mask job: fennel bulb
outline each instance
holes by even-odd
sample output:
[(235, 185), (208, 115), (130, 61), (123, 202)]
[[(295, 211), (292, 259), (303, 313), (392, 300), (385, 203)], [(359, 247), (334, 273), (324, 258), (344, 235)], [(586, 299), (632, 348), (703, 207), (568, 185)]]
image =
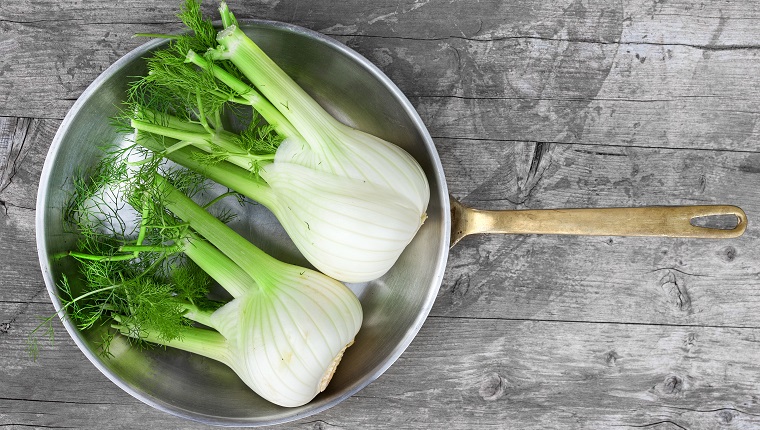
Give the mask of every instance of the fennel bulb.
[[(265, 205), (275, 214), (297, 247), (315, 268), (333, 278), (347, 282), (366, 282), (381, 276), (391, 268), (427, 218), (430, 189), (424, 171), (412, 156), (397, 145), (343, 124), (326, 111), (270, 58), (241, 30), (225, 2), (219, 7), (224, 27), (216, 36), (217, 45), (202, 54), (186, 47), (201, 44), (179, 43), (172, 45), (173, 54), (155, 56), (151, 73), (141, 84), (162, 96), (158, 99), (173, 99), (174, 94), (203, 94), (196, 97), (183, 97), (180, 104), (164, 111), (152, 122), (141, 113), (156, 106), (155, 100), (144, 98), (145, 91), (135, 91), (130, 104), (137, 107), (130, 118), (130, 126), (140, 133), (157, 138), (136, 140), (146, 147), (213, 180)], [(261, 154), (249, 149), (256, 146), (244, 139), (234, 139), (224, 127), (218, 109), (212, 107), (227, 103), (249, 105), (268, 123), (280, 143), (274, 154)], [(254, 173), (243, 180), (227, 162)], [(172, 113), (194, 111), (194, 119), (175, 118)], [(194, 32), (209, 40), (209, 28), (193, 28)], [(201, 79), (184, 79), (192, 71), (205, 77)], [(204, 152), (194, 152), (185, 146), (191, 146)]]
[(326, 388), (346, 348), (352, 344), (362, 322), (361, 305), (355, 295), (343, 284), (316, 271), (284, 263), (267, 255), (158, 176), (157, 180), (165, 198), (167, 209), (184, 221), (244, 271), (253, 281), (249, 288), (210, 315), (205, 321), (226, 339), (225, 350), (207, 356), (223, 362), (233, 369), (249, 387), (266, 399), (278, 405), (290, 407), (303, 405)]
[[(346, 349), (353, 343), (363, 318), (361, 305), (354, 293), (343, 284), (316, 271), (282, 262), (268, 255), (245, 239), (174, 186), (174, 182), (191, 192), (200, 188), (197, 176), (172, 171), (173, 182), (157, 173), (160, 162), (154, 159), (125, 168), (118, 155), (106, 158), (88, 180), (75, 180), (76, 191), (67, 209), (68, 219), (82, 235), (77, 247), (66, 255), (79, 263), (83, 292), (74, 295), (66, 277), (61, 282), (63, 308), (80, 330), (110, 322), (117, 332), (130, 338), (181, 349), (225, 363), (255, 392), (268, 401), (284, 407), (304, 405), (327, 387)], [(207, 300), (208, 286), (212, 278), (233, 297), (225, 304)], [(109, 356), (108, 347), (116, 332), (110, 332), (103, 342), (103, 355)], [(128, 206), (111, 207), (115, 202), (126, 202)]]

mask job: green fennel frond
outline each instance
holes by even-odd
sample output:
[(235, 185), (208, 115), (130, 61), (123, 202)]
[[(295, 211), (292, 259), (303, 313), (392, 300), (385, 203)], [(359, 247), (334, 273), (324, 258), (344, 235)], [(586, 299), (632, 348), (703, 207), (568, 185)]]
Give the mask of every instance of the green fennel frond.
[[(188, 61), (188, 55), (205, 52), (209, 49), (216, 47), (216, 29), (211, 21), (203, 17), (199, 0), (186, 0), (178, 16), (189, 30), (171, 38), (167, 47), (156, 50), (147, 59), (148, 74), (134, 82), (130, 86), (121, 120), (134, 118), (143, 119), (143, 111), (152, 111), (176, 116), (184, 120), (197, 122), (203, 117), (216, 129), (221, 128), (221, 112), (230, 101), (240, 102), (240, 94), (214, 78), (213, 69), (218, 66), (238, 79), (244, 79), (239, 71), (233, 66), (225, 62), (204, 61), (207, 67), (201, 68)], [(226, 108), (232, 111), (239, 110), (233, 104)]]
[(274, 154), (281, 143), (284, 139), (283, 135), (277, 134), (272, 125), (252, 122), (252, 126), (249, 127), (237, 136), (236, 141), (241, 148), (249, 154), (256, 155), (265, 155)]
[(44, 336), (48, 338), (49, 343), (53, 344), (54, 338), (54, 330), (53, 321), (59, 314), (54, 314), (42, 320), (41, 323), (32, 330), (27, 337), (27, 353), (34, 362), (39, 356), (39, 334), (44, 328)]
[(234, 94), (220, 85), (209, 72), (201, 70), (190, 64), (186, 64), (182, 55), (170, 49), (156, 51), (147, 61), (149, 73), (130, 85), (119, 122), (126, 125), (131, 119), (142, 120), (161, 125), (167, 125), (171, 115), (184, 121), (200, 124), (199, 117), (216, 118), (221, 112), (225, 104)]
[(192, 34), (184, 38), (180, 39), (178, 43), (182, 44), (185, 49), (191, 49), (197, 52), (204, 52), (208, 49), (216, 46), (216, 30), (211, 20), (204, 18), (201, 9), (201, 2), (197, 0), (186, 0), (184, 4), (181, 8), (178, 16), (192, 33)]
[[(206, 298), (211, 284), (211, 277), (181, 252), (190, 231), (187, 224), (181, 221), (164, 207), (164, 196), (155, 185), (155, 174), (167, 174), (188, 196), (204, 192), (207, 181), (200, 175), (166, 167), (162, 158), (153, 156), (136, 161), (129, 159), (133, 154), (130, 150), (118, 149), (105, 155), (101, 162), (86, 175), (74, 178), (74, 192), (65, 209), (66, 221), (80, 236), (75, 248), (67, 254), (77, 262), (78, 274), (73, 279), (63, 276), (58, 286), (62, 318), (68, 318), (82, 331), (98, 326), (110, 327), (115, 321), (138, 332), (149, 326), (153, 334), (164, 340), (178, 339), (193, 321), (184, 316), (190, 306), (200, 309), (214, 309), (219, 306)], [(29, 335), (28, 348), (31, 356), (36, 357), (39, 352), (38, 335), (45, 327), (52, 334), (52, 320), (60, 314), (55, 314), (44, 321)], [(99, 346), (101, 355), (109, 356), (114, 333), (113, 329), (102, 336)]]
[(141, 327), (145, 326), (152, 327), (161, 339), (168, 340), (179, 338), (183, 327), (191, 326), (193, 322), (184, 317), (185, 307), (176, 299), (174, 286), (168, 283), (162, 283), (149, 278), (141, 278), (134, 282), (125, 282), (124, 287), (124, 307), (117, 309), (116, 313), (122, 315), (123, 321), (134, 327)]
[(231, 145), (238, 149), (233, 151), (211, 143), (206, 154), (195, 153), (193, 158), (203, 164), (215, 164), (223, 161), (227, 161), (232, 157), (238, 157), (248, 160), (248, 169), (256, 176), (262, 164), (273, 161), (275, 152), (285, 137), (276, 132), (274, 127), (264, 122), (260, 115), (254, 111), (253, 116), (244, 130), (231, 139)]
[(113, 154), (106, 157), (93, 169), (85, 175), (77, 175), (73, 180), (74, 192), (63, 212), (63, 219), (68, 226), (79, 230), (83, 236), (89, 238), (96, 235), (100, 231), (111, 231), (117, 234), (126, 235), (128, 232), (120, 217), (114, 215), (127, 203), (118, 197), (118, 185), (125, 177), (127, 173), (126, 168), (123, 164), (117, 161), (118, 155)]
[[(192, 262), (188, 262), (172, 272), (172, 281), (176, 288), (176, 297), (178, 300), (185, 301), (203, 310), (213, 311), (220, 307), (220, 303), (208, 299), (208, 292), (212, 281), (208, 274), (204, 271), (196, 264)], [(198, 287), (205, 284), (206, 288), (200, 288)]]
[(110, 351), (111, 345), (115, 337), (115, 333), (111, 331), (106, 331), (101, 333), (100, 340), (94, 343), (98, 346), (99, 355), (104, 358), (107, 359), (113, 358), (114, 356)]
[(240, 156), (244, 154), (242, 151), (236, 152), (232, 152), (224, 150), (221, 146), (213, 144), (209, 144), (209, 152), (203, 153), (197, 153), (193, 154), (193, 159), (203, 164), (215, 164), (224, 161), (228, 160), (231, 156)]

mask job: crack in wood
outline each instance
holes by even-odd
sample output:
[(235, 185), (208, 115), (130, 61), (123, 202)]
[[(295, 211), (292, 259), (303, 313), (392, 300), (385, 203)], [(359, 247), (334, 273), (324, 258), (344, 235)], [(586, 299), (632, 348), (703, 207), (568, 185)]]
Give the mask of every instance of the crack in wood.
[(513, 200), (506, 196), (505, 199), (516, 206), (521, 206), (528, 202), (538, 187), (537, 187), (542, 178), (544, 173), (551, 163), (551, 157), (547, 155), (550, 153), (552, 145), (544, 142), (534, 142), (534, 150), (529, 165), (529, 169), (523, 184), (521, 185), (522, 191), (519, 193), (523, 196), (517, 200)]
[(677, 310), (690, 314), (693, 312), (690, 295), (688, 293), (684, 284), (683, 283), (674, 272), (669, 270), (660, 280), (661, 284), (661, 287), (667, 296), (673, 300), (673, 304)]
[(0, 397), (0, 401), (16, 401), (20, 402), (43, 403), (65, 404), (70, 405), (114, 405), (117, 403), (109, 402), (86, 402), (66, 400), (60, 400), (38, 399), (23, 398), (13, 397)]
[[(679, 406), (667, 406), (667, 409), (671, 409), (690, 412), (701, 413), (714, 413), (722, 411), (730, 411), (735, 412), (739, 414), (751, 416), (756, 417), (760, 417), (760, 413), (753, 413), (734, 407), (723, 407), (712, 409), (705, 409), (691, 408)], [(650, 405), (650, 407), (656, 408), (660, 408), (663, 406), (657, 405)]]
[(688, 428), (681, 425), (671, 420), (661, 420), (663, 421), (659, 421), (652, 423), (640, 425), (636, 425), (630, 424), (625, 426), (639, 428), (645, 428), (657, 426), (664, 424), (669, 425), (671, 425), (684, 430), (688, 430)]
[[(579, 44), (606, 45), (629, 46), (645, 46), (668, 47), (676, 46), (708, 51), (728, 51), (751, 50), (760, 50), (760, 45), (752, 44), (732, 44), (720, 45), (671, 42), (629, 41), (607, 41), (588, 38), (562, 38), (525, 35), (494, 37), (471, 37), (452, 35), (437, 37), (416, 37), (392, 35), (351, 34), (351, 38), (372, 38), (394, 40), (417, 41), (432, 41), (461, 40), (468, 42), (475, 42), (488, 43), (506, 41), (534, 40), (546, 42), (572, 43)], [(335, 37), (346, 36), (346, 34), (338, 33), (335, 34), (325, 33), (326, 35)]]
[[(536, 141), (534, 149), (533, 156), (531, 160), (528, 174), (526, 179), (526, 183), (533, 183), (533, 186), (530, 191), (541, 178), (542, 173), (544, 172), (545, 168), (539, 172), (539, 168), (542, 162), (545, 158), (548, 160), (549, 157), (545, 157), (549, 152), (551, 145)], [(549, 159), (546, 163), (550, 163)]]
[[(735, 98), (718, 95), (707, 95), (703, 94), (687, 95), (680, 95), (670, 98), (642, 98), (638, 99), (623, 97), (536, 97), (522, 96), (518, 97), (510, 96), (470, 96), (455, 94), (416, 94), (409, 97), (411, 99), (434, 99), (438, 98), (443, 99), (505, 101), (527, 101), (536, 102), (545, 101), (554, 102), (558, 101), (587, 103), (596, 102), (620, 102), (643, 103), (668, 103), (677, 102), (686, 99), (690, 100), (697, 99), (721, 99), (732, 100)], [(755, 111), (732, 111), (742, 113), (755, 114), (760, 113)]]
[(20, 209), (30, 211), (35, 211), (36, 207), (27, 206), (11, 203), (7, 201), (3, 200), (0, 200), (0, 206), (4, 211), (6, 216), (8, 216), (8, 209), (11, 208)]
[[(48, 291), (45, 285), (38, 289), (36, 293), (32, 295), (29, 300), (22, 302), (14, 302), (21, 304), (17, 311), (13, 312), (10, 317), (10, 319), (2, 323), (2, 327), (0, 327), (0, 334), (8, 334), (19, 317), (20, 316), (26, 313), (26, 312), (32, 304), (38, 304), (41, 302), (36, 300), (42, 293)], [(6, 303), (11, 303), (9, 302), (3, 302)]]
[(340, 427), (332, 424), (324, 420), (313, 420), (315, 421), (310, 421), (304, 422), (304, 424), (309, 425), (311, 425), (313, 430), (322, 430), (336, 428), (342, 428)]
[(579, 150), (577, 149), (573, 151), (580, 154), (593, 155), (591, 156), (616, 157), (627, 157), (628, 155), (629, 154), (620, 153), (616, 153), (597, 150), (598, 151), (590, 150)]
[(73, 429), (78, 427), (55, 426), (36, 424), (16, 423), (0, 423), (0, 428), (5, 427), (13, 428), (22, 427), (38, 428), (61, 429)]
[[(597, 148), (601, 147), (618, 148), (625, 148), (649, 150), (662, 150), (675, 152), (680, 151), (690, 151), (696, 153), (705, 152), (717, 154), (723, 153), (738, 154), (760, 154), (760, 149), (755, 150), (743, 148), (702, 148), (690, 147), (668, 146), (647, 146), (628, 143), (622, 144), (617, 144), (613, 142), (602, 144), (596, 144), (568, 141), (536, 141), (532, 140), (531, 142), (567, 146)], [(469, 136), (460, 136), (430, 135), (435, 140), (469, 141), (478, 142), (524, 143), (527, 140), (491, 137)]]
[[(551, 152), (553, 147), (552, 143), (540, 142), (520, 142), (522, 145), (517, 145), (513, 152), (508, 154), (499, 164), (489, 179), (483, 182), (467, 196), (475, 195), (479, 202), (507, 202), (516, 208), (525, 205), (539, 188), (538, 186), (547, 170), (552, 164)], [(503, 171), (509, 175), (505, 182)]]
[(660, 271), (672, 271), (680, 273), (688, 276), (699, 277), (711, 277), (711, 275), (707, 274), (699, 274), (687, 272), (683, 270), (673, 267), (659, 267), (661, 268), (656, 268), (649, 271), (648, 273), (654, 273)]
[(682, 328), (724, 329), (743, 330), (760, 330), (760, 326), (719, 325), (711, 324), (692, 324), (682, 323), (656, 322), (649, 323), (647, 322), (622, 321), (597, 320), (599, 321), (564, 319), (530, 318), (493, 317), (471, 316), (462, 316), (440, 315), (431, 313), (428, 317), (429, 318), (469, 321), (485, 321), (518, 322), (544, 323), (551, 324), (581, 324), (604, 325), (639, 326)]
[(4, 18), (0, 18), (0, 23), (16, 24), (20, 25), (24, 25), (42, 23), (57, 22), (61, 23), (70, 22), (82, 22), (87, 21), (83, 18), (78, 18), (56, 19), (50, 19), (28, 20), (19, 20)]
[(17, 165), (23, 158), (28, 147), (27, 140), (32, 123), (31, 118), (14, 118), (14, 125), (8, 125), (8, 130), (13, 126), (13, 131), (7, 139), (5, 145), (0, 146), (0, 150), (5, 149), (5, 153), (0, 153), (0, 183), (0, 194), (10, 185), (17, 170)]
[(181, 26), (183, 23), (176, 21), (147, 21), (137, 22), (125, 21), (103, 22), (97, 22), (89, 21), (83, 18), (48, 19), (30, 20), (18, 20), (6, 18), (0, 18), (0, 23), (14, 24), (19, 25), (29, 25), (53, 22), (63, 23), (72, 22), (81, 22), (88, 26), (120, 25), (174, 25)]

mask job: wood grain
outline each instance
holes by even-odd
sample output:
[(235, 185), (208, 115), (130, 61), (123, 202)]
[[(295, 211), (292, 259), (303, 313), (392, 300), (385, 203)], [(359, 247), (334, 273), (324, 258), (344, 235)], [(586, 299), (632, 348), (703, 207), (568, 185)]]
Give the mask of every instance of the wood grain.
[[(688, 148), (748, 149), (745, 143), (757, 137), (759, 86), (744, 77), (758, 75), (757, 48), (751, 26), (752, 9), (695, 7), (682, 3), (644, 7), (640, 4), (595, 1), (585, 6), (570, 1), (531, 7), (523, 3), (479, 2), (474, 12), (468, 2), (438, 2), (378, 3), (368, 12), (356, 2), (348, 2), (334, 11), (286, 2), (263, 3), (241, 8), (240, 18), (284, 19), (335, 36), (379, 65), (413, 101), (435, 137)], [(47, 8), (45, 20), (30, 19), (24, 6), (9, 7), (0, 18), (3, 33), (13, 35), (0, 42), (0, 58), (17, 58), (0, 66), (0, 116), (30, 116), (42, 118), (60, 118), (89, 83), (110, 64), (142, 41), (131, 37), (133, 33), (171, 31), (179, 28), (173, 8), (137, 2), (130, 5), (140, 12), (125, 16), (121, 6), (87, 2), (70, 9), (53, 2), (36, 8)], [(437, 25), (452, 17), (467, 17), (453, 25)], [(49, 29), (51, 21), (60, 23), (54, 38)]]
[[(404, 355), (384, 375), (347, 401), (317, 416), (274, 428), (364, 428), (389, 429), (440, 428), (579, 428), (644, 427), (667, 421), (686, 428), (709, 429), (721, 424), (750, 429), (760, 424), (760, 411), (756, 388), (760, 381), (754, 356), (746, 352), (757, 349), (758, 329), (707, 327), (673, 327), (645, 324), (609, 324), (538, 321), (511, 321), (498, 318), (483, 319), (431, 317)], [(4, 353), (7, 365), (0, 371), (5, 386), (14, 396), (3, 396), (0, 412), (6, 423), (23, 423), (34, 426), (64, 426), (60, 416), (66, 417), (65, 427), (94, 428), (105, 425), (128, 429), (131, 424), (120, 421), (137, 413), (154, 428), (202, 428), (149, 409), (115, 388), (101, 375), (92, 373), (91, 365), (62, 333), (55, 345), (43, 347), (42, 358), (31, 366), (22, 347), (29, 325), (7, 332), (14, 347)], [(72, 397), (69, 374), (93, 374), (78, 383), (79, 391)], [(41, 311), (40, 306), (32, 306), (32, 311)]]
[[(354, 396), (328, 411), (274, 429), (439, 429), (553, 428), (744, 429), (760, 427), (758, 344), (760, 336), (760, 233), (755, 222), (760, 210), (760, 2), (712, 2), (616, 0), (501, 1), (349, 1), (326, 4), (316, 1), (240, 0), (230, 4), (241, 18), (273, 19), (297, 24), (335, 37), (374, 62), (408, 95), (435, 139), (451, 194), (471, 206), (488, 209), (624, 206), (727, 203), (742, 206), (751, 220), (746, 235), (728, 242), (681, 239), (486, 235), (467, 238), (451, 250), (442, 287), (431, 314), (411, 346), (384, 375)], [(64, 115), (95, 76), (144, 40), (130, 37), (135, 33), (179, 30), (175, 2), (0, 0), (0, 428), (133, 428), (137, 415), (143, 428), (206, 428), (157, 411), (135, 400), (94, 369), (57, 322), (53, 343), (41, 342), (41, 359), (31, 362), (26, 351), (28, 334), (53, 310), (39, 270), (35, 241), (35, 199), (45, 154)]]

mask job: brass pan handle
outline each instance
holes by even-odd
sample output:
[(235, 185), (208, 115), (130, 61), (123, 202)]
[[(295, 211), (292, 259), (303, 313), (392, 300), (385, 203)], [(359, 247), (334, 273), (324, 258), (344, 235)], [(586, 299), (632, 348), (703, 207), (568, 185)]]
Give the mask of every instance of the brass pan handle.
[[(718, 205), (688, 206), (661, 206), (626, 208), (553, 209), (531, 210), (482, 210), (466, 207), (451, 197), (452, 223), (451, 247), (466, 235), (480, 233), (537, 234), (611, 236), (648, 236), (706, 238), (733, 238), (742, 235), (746, 229), (747, 219), (743, 210), (736, 206)], [(725, 229), (695, 226), (690, 222), (696, 217), (735, 215), (737, 220), (736, 227), (729, 229)]]

